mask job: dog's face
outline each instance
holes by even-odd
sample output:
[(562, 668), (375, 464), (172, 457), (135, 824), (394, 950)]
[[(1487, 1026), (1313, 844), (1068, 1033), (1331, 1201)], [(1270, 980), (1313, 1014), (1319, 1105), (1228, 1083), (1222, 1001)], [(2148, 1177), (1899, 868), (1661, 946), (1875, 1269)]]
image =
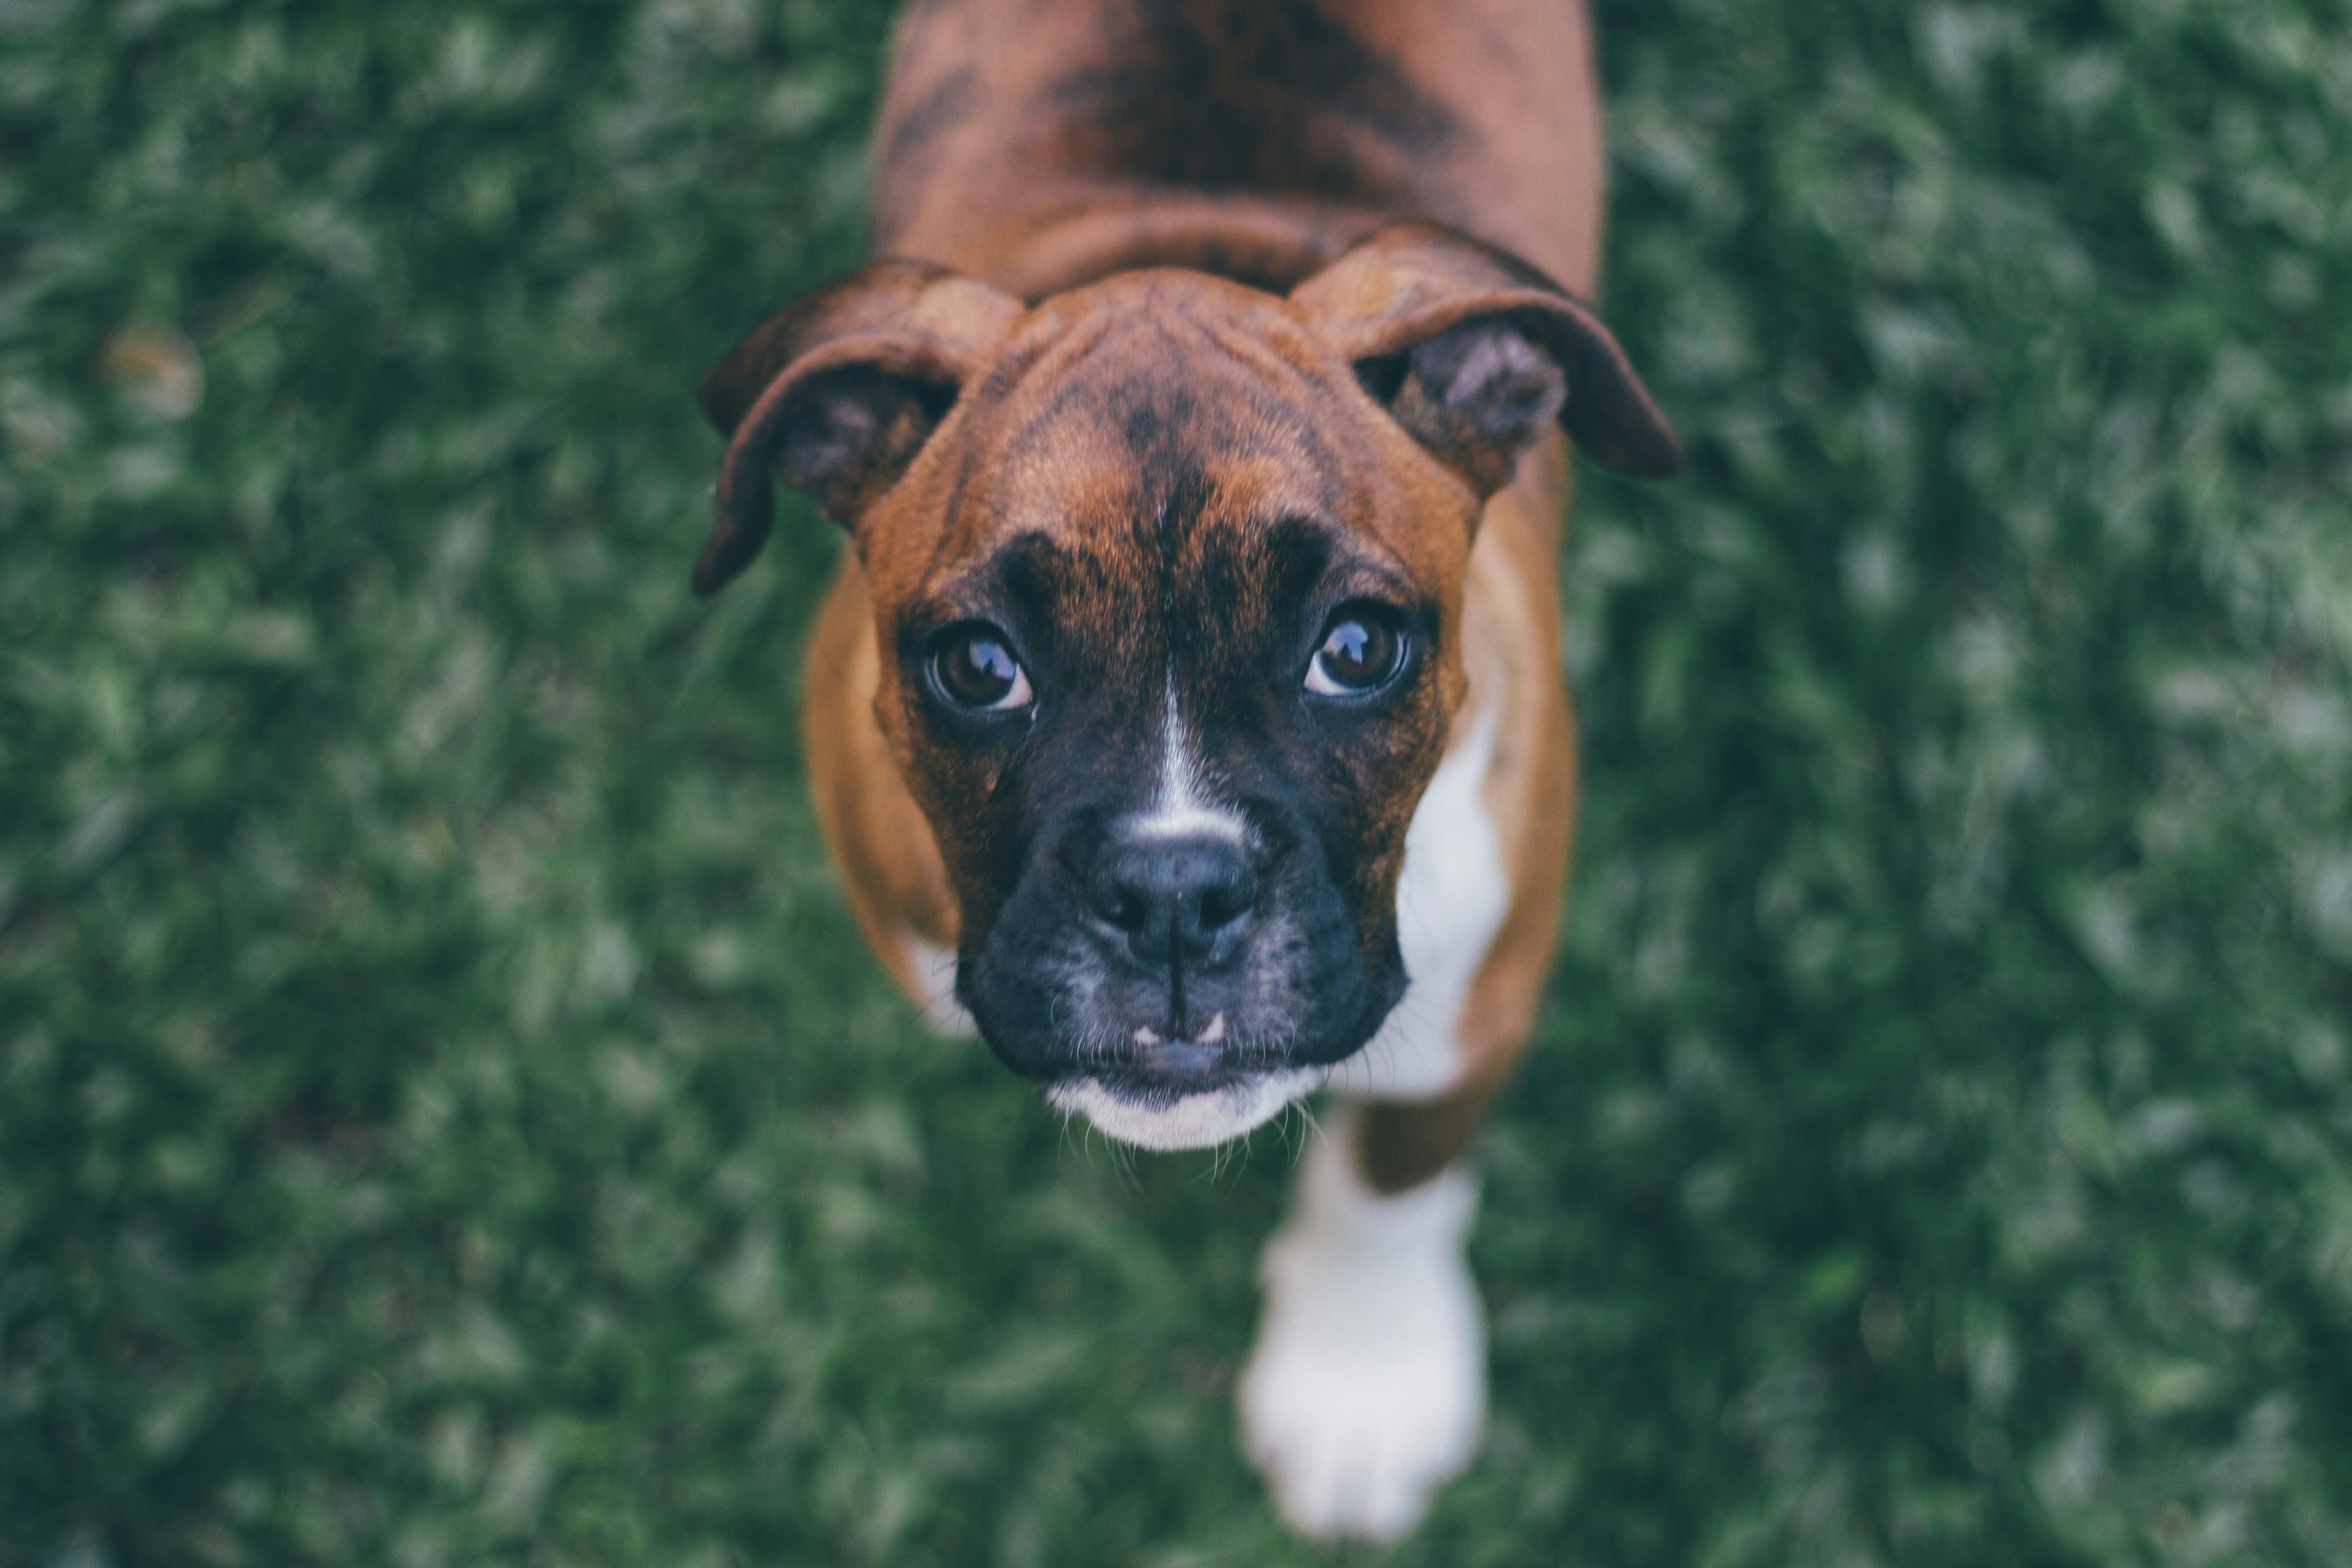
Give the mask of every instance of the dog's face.
[(1454, 631), (1474, 507), (1275, 299), (1196, 274), (1140, 274), (1061, 298), (1036, 313), (860, 535), (882, 642), (897, 662), (879, 715), (939, 838), (963, 917), (957, 993), (1004, 1061), (1136, 1137), (1168, 1139), (1171, 1116), (1208, 1137), (1264, 1116), (1363, 1043), (1402, 992), (1394, 894), (1407, 821), (1440, 753), (1460, 679)]
[(735, 437), (703, 580), (715, 584), (757, 546), (770, 463), (852, 527), (884, 663), (876, 716), (934, 834), (961, 913), (956, 992), (1002, 1059), (1118, 1137), (1160, 1148), (1221, 1142), (1269, 1117), (1366, 1042), (1405, 990), (1395, 911), (1407, 828), (1460, 701), (1462, 584), (1483, 500), (1568, 405), (1609, 405), (1587, 424), (1630, 467), (1669, 465), (1674, 443), (1598, 326), (1556, 290), (1467, 242), (1417, 226), (1370, 243), (1285, 299), (1189, 271), (1128, 273), (1026, 309), (969, 280), (901, 265), (870, 268), (747, 339), (705, 390)]

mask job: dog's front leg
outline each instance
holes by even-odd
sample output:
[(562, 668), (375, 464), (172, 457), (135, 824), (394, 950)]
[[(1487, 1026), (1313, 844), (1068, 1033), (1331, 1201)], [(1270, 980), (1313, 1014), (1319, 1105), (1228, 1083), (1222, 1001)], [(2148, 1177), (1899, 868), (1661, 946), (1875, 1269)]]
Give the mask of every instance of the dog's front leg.
[(1435, 1489), (1467, 1465), (1483, 1428), (1486, 1380), (1483, 1311), (1465, 1256), (1475, 1205), (1475, 1177), (1458, 1157), (1400, 1192), (1376, 1188), (1365, 1157), (1367, 1131), (1446, 1137), (1448, 1122), (1469, 1123), (1441, 1101), (1427, 1107), (1341, 1105), (1326, 1117), (1305, 1155), (1291, 1213), (1263, 1255), (1265, 1305), (1258, 1338), (1239, 1387), (1244, 1441), (1290, 1525), (1306, 1535), (1386, 1541), (1402, 1536), (1420, 1521)]

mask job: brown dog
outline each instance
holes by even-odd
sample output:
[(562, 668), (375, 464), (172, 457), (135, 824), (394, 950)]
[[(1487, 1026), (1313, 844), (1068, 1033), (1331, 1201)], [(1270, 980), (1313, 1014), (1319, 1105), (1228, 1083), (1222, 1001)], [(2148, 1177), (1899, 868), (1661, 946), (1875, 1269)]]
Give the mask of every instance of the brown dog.
[(710, 593), (749, 562), (770, 525), (772, 469), (850, 531), (855, 549), (827, 599), (809, 657), (804, 722), (819, 812), (862, 927), (883, 961), (941, 1026), (967, 1021), (1059, 1108), (1147, 1148), (1201, 1146), (1239, 1136), (1328, 1080), (1346, 1100), (1307, 1153), (1295, 1215), (1266, 1253), (1267, 1313), (1241, 1390), (1245, 1440), (1293, 1524), (1314, 1534), (1397, 1535), (1469, 1456), (1483, 1415), (1483, 1328), (1463, 1254), (1474, 1189), (1456, 1156), (1529, 1030), (1556, 927), (1574, 800), (1572, 728), (1559, 663), (1554, 562), (1569, 491), (1568, 440), (1610, 468), (1662, 476), (1680, 465), (1677, 440), (1589, 307), (1601, 230), (1601, 145), (1584, 15), (1575, 0), (927, 0), (901, 21), (879, 137), (876, 261), (752, 331), (704, 381), (704, 405), (730, 440), (698, 587)]

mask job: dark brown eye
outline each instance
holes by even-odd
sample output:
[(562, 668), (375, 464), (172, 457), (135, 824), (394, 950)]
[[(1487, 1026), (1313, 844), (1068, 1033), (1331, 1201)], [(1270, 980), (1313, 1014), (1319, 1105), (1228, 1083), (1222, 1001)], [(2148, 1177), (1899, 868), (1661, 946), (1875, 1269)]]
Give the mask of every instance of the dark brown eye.
[(1331, 622), (1306, 675), (1305, 687), (1312, 694), (1333, 697), (1360, 696), (1375, 690), (1391, 681), (1402, 668), (1406, 652), (1406, 636), (1389, 620), (1369, 613), (1347, 613)]
[(1032, 686), (1024, 669), (995, 628), (982, 626), (961, 629), (944, 641), (931, 656), (930, 669), (933, 684), (942, 697), (957, 707), (981, 711), (1007, 711), (1024, 707), (1034, 700)]

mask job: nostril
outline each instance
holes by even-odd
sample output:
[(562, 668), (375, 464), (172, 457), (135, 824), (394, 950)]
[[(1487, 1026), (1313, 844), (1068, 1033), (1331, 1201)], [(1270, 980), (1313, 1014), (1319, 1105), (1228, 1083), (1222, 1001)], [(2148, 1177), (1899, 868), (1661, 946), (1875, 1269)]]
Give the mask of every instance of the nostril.
[(1231, 924), (1250, 911), (1255, 901), (1255, 880), (1244, 873), (1227, 881), (1204, 887), (1199, 893), (1195, 906), (1199, 926), (1204, 934), (1215, 932)]
[(1140, 930), (1149, 921), (1151, 902), (1147, 893), (1132, 880), (1118, 876), (1114, 872), (1092, 878), (1087, 889), (1089, 908), (1098, 918), (1125, 931)]

